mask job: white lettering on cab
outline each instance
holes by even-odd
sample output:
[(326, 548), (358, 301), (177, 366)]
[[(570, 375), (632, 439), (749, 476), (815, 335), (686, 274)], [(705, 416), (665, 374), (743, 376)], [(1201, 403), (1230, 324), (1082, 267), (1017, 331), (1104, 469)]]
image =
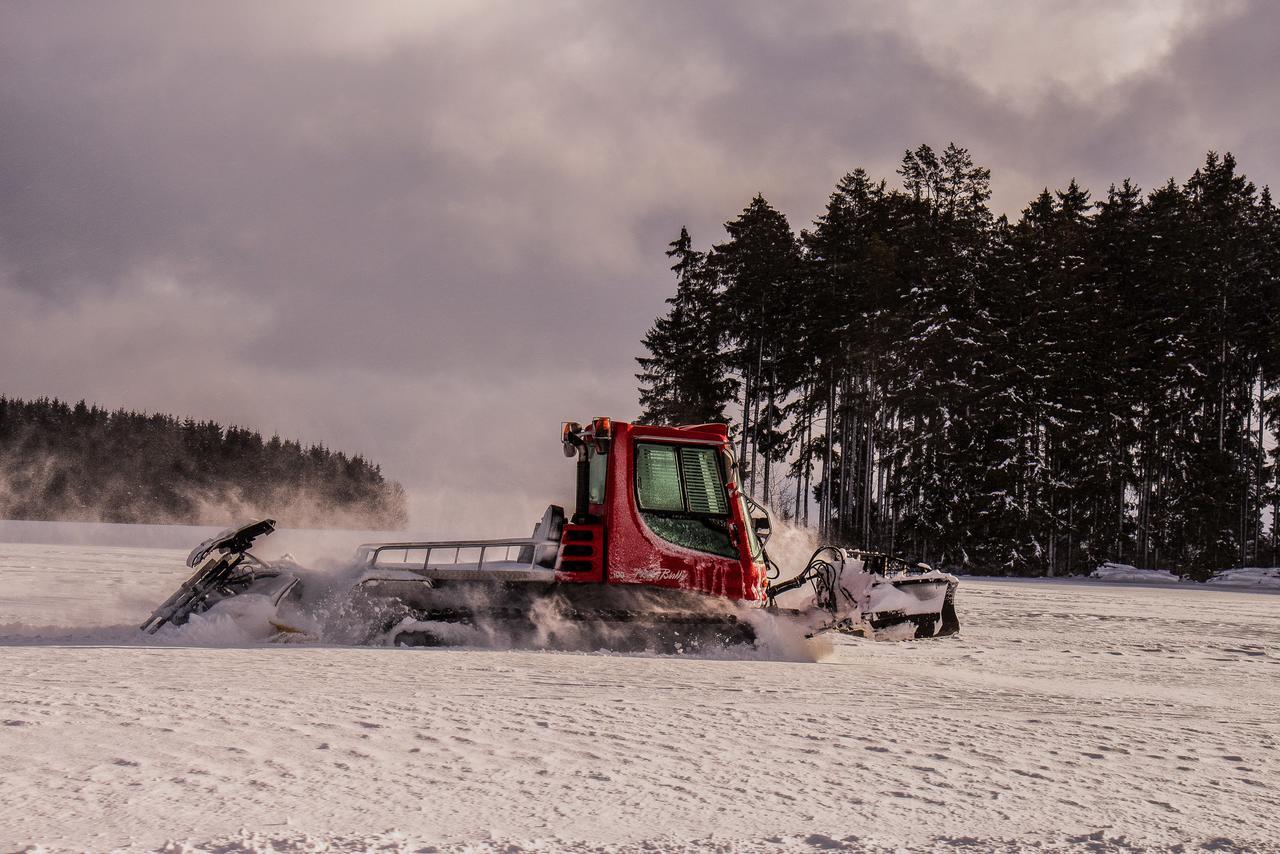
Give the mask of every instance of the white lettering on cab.
[(649, 567), (637, 570), (637, 577), (645, 581), (665, 581), (669, 580), (680, 581), (686, 581), (688, 574), (687, 570), (679, 570), (662, 567)]

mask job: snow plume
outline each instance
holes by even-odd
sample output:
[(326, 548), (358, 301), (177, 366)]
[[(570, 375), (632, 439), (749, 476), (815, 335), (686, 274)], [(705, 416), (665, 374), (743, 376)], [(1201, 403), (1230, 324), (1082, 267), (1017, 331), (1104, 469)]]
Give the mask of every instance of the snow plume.
[[(404, 639), (495, 649), (533, 649), (579, 652), (610, 652), (690, 656), (705, 658), (818, 661), (830, 652), (829, 642), (804, 638), (809, 626), (804, 621), (776, 616), (747, 603), (672, 591), (609, 588), (608, 598), (593, 606), (567, 600), (562, 594), (526, 595), (496, 588), (475, 586), (457, 591), (435, 591), (432, 607), (466, 609), (478, 615), (472, 622), (420, 621), (409, 615), (393, 627)], [(608, 619), (591, 618), (593, 609), (608, 613)], [(389, 632), (381, 637), (383, 642), (393, 642)]]
[[(166, 626), (155, 636), (162, 642), (201, 645), (243, 645), (269, 641), (353, 645), (445, 645), (491, 650), (530, 649), (588, 653), (603, 652), (757, 660), (819, 661), (832, 652), (829, 641), (804, 637), (816, 621), (767, 613), (750, 604), (674, 591), (610, 588), (600, 601), (570, 601), (561, 593), (536, 593), (487, 585), (429, 588), (424, 586), (387, 596), (357, 584), (366, 567), (336, 562), (300, 571), (302, 594), (275, 607), (264, 597), (244, 593), (191, 618), (183, 626)], [(423, 608), (428, 606), (437, 618), (423, 619)], [(591, 612), (605, 612), (604, 620)]]
[(774, 516), (772, 520), (772, 531), (765, 545), (767, 551), (774, 563), (778, 565), (784, 578), (795, 575), (803, 569), (819, 544), (817, 533), (812, 529), (786, 521)]
[(387, 513), (384, 508), (340, 505), (322, 492), (303, 485), (295, 487), (282, 487), (271, 491), (265, 499), (250, 498), (243, 490), (232, 488), (187, 491), (185, 497), (194, 508), (193, 515), (197, 524), (221, 525), (240, 524), (250, 519), (274, 518), (294, 528), (322, 529), (380, 529), (386, 527)]
[[(302, 559), (300, 599), (282, 603), (279, 615), (264, 614), (259, 606), (238, 608), (220, 616), (221, 605), (162, 636), (176, 642), (215, 643), (220, 636), (232, 644), (270, 639), (350, 645), (395, 643), (395, 636), (410, 643), (444, 644), (494, 650), (537, 649), (583, 652), (607, 651), (723, 658), (804, 661), (822, 661), (832, 650), (827, 638), (805, 638), (822, 616), (796, 617), (765, 612), (754, 604), (676, 591), (618, 587), (595, 591), (573, 590), (588, 597), (571, 602), (558, 593), (539, 594), (485, 585), (428, 588), (415, 579), (400, 599), (369, 594), (357, 584), (367, 567), (353, 564), (349, 557), (359, 541), (333, 533), (283, 530), (264, 542), (254, 553), (275, 558), (286, 552)], [(776, 528), (767, 545), (786, 578), (802, 570), (817, 544), (812, 531), (784, 523)], [(792, 593), (784, 607), (804, 609), (813, 601), (807, 588)], [(453, 610), (445, 619), (419, 620), (426, 606), (438, 613)], [(612, 620), (584, 619), (591, 610), (608, 611)], [(281, 625), (296, 630), (280, 634)], [(365, 540), (378, 539), (371, 531)]]
[[(479, 613), (474, 621), (415, 623), (411, 611), (393, 599), (379, 599), (352, 592), (365, 568), (351, 560), (357, 543), (377, 538), (372, 532), (320, 532), (285, 530), (263, 540), (253, 551), (286, 567), (286, 551), (300, 558), (298, 596), (285, 599), (278, 608), (262, 595), (244, 594), (222, 602), (180, 626), (165, 625), (155, 636), (145, 636), (136, 628), (192, 571), (183, 565), (188, 549), (172, 549), (7, 543), (0, 547), (0, 641), (13, 644), (84, 643), (138, 644), (155, 643), (200, 646), (248, 646), (271, 642), (341, 645), (388, 645), (390, 629), (422, 633), (416, 638), (478, 649), (539, 649), (584, 652), (609, 651), (722, 659), (816, 661), (830, 653), (829, 642), (804, 638), (814, 622), (770, 614), (750, 604), (690, 594), (673, 596), (652, 590), (608, 588), (608, 601), (570, 604), (559, 596), (538, 596), (478, 585), (461, 588), (419, 588), (436, 608), (454, 607)], [(573, 610), (606, 609), (658, 620), (583, 621)], [(662, 621), (676, 616), (696, 618), (691, 621)], [(192, 531), (192, 546), (205, 535)], [(754, 645), (740, 642), (753, 633)]]
[[(813, 592), (807, 585), (779, 596), (777, 603), (781, 608), (808, 611), (807, 617), (793, 617), (757, 609), (747, 616), (757, 634), (757, 648), (768, 651), (778, 660), (807, 661), (821, 661), (829, 657), (833, 652), (832, 640), (827, 636), (805, 637), (820, 620), (821, 612), (812, 612)], [(816, 531), (780, 518), (776, 513), (771, 517), (771, 532), (764, 546), (771, 561), (778, 569), (779, 577), (771, 581), (787, 580), (800, 573), (806, 566), (819, 544)]]
[(828, 635), (807, 636), (820, 620), (813, 613), (806, 617), (789, 617), (754, 608), (744, 616), (752, 626), (756, 635), (755, 650), (758, 657), (776, 661), (817, 662), (827, 660), (834, 652), (833, 639)]
[[(772, 562), (778, 569), (779, 577), (771, 581), (787, 580), (799, 574), (807, 565), (819, 545), (817, 533), (811, 529), (774, 517), (771, 533), (765, 544), (765, 548)], [(782, 595), (778, 600), (779, 605), (786, 608), (801, 609), (810, 607), (813, 598), (811, 589), (806, 586)]]
[(21, 518), (14, 514), (13, 509), (21, 507), (47, 493), (60, 475), (66, 476), (51, 454), (41, 453), (13, 454), (0, 453), (0, 518)]

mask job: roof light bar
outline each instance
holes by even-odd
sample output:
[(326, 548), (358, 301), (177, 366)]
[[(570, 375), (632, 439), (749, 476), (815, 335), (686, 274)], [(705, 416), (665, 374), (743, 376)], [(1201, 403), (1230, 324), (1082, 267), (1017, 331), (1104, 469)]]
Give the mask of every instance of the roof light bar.
[(608, 453), (611, 445), (612, 435), (612, 423), (610, 418), (606, 417), (597, 417), (593, 419), (591, 427), (593, 436), (593, 443), (598, 453), (604, 454)]

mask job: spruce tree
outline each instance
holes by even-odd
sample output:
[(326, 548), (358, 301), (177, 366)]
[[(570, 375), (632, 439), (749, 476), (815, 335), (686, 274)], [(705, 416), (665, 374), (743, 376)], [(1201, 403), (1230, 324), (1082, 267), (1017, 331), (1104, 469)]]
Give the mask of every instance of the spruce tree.
[(673, 261), (671, 268), (676, 275), (676, 294), (666, 301), (671, 307), (666, 315), (657, 319), (642, 341), (650, 356), (636, 358), (643, 371), (636, 376), (640, 381), (641, 422), (672, 425), (724, 422), (725, 406), (734, 394), (735, 381), (729, 377), (723, 345), (725, 333), (715, 285), (714, 271), (707, 268), (705, 255), (694, 250), (687, 229), (682, 228), (679, 236), (669, 244), (667, 254)]
[(770, 467), (785, 449), (776, 416), (779, 399), (785, 392), (780, 373), (780, 359), (799, 329), (791, 310), (797, 299), (800, 255), (797, 241), (785, 217), (758, 193), (737, 218), (724, 224), (729, 240), (715, 246), (710, 261), (723, 284), (721, 304), (727, 339), (729, 359), (741, 383), (742, 410), (741, 461), (747, 470), (751, 490), (769, 501)]

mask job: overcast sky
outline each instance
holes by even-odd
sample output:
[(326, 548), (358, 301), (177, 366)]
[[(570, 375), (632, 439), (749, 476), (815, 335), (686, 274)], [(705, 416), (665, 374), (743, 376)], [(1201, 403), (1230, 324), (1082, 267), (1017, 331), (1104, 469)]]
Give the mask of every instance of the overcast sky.
[(820, 212), (838, 177), (859, 165), (890, 179), (904, 148), (957, 141), (993, 171), (994, 205), (1014, 216), (1039, 189), (1077, 178), (1097, 196), (1127, 175), (1146, 188), (1190, 174), (1208, 149), (1231, 150), (1257, 184), (1280, 182), (1280, 4), (1263, 2), (887, 3), (662, 2), (58, 3), (9, 1), (0, 5), (0, 394), (45, 395), (233, 422), (369, 455), (412, 490), (417, 525), (433, 532), (481, 533), (571, 497), (571, 466), (558, 452), (559, 421), (637, 414), (634, 361), (641, 337), (673, 287), (663, 249), (685, 224), (700, 247), (723, 240), (722, 225), (760, 191), (801, 228)]

